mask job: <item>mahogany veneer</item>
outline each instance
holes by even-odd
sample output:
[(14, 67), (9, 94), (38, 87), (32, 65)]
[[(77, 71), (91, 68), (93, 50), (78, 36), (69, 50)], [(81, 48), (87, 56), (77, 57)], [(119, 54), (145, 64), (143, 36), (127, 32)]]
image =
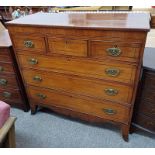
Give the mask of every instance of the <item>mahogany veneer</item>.
[(52, 14), (44, 13), (39, 13), (12, 21), (7, 23), (15, 51), (14, 50), (29, 98), (32, 113), (35, 113), (38, 106), (48, 107), (57, 112), (74, 117), (93, 122), (102, 122), (106, 121), (115, 123), (121, 126), (123, 138), (127, 141), (135, 98), (138, 84), (140, 78), (142, 61), (143, 54), (147, 32), (149, 31), (149, 14), (130, 14), (125, 13), (121, 14), (117, 14), (69, 13)]
[(151, 28), (155, 28), (155, 14), (151, 14)]
[(13, 106), (23, 109), (24, 111), (28, 111), (29, 110), (28, 101), (24, 87), (19, 70), (17, 64), (14, 53), (13, 54), (12, 44), (7, 30), (4, 30), (0, 32), (0, 100), (4, 101)]
[[(134, 127), (138, 128), (151, 133), (155, 134), (155, 60), (154, 62), (155, 54), (155, 48), (146, 48), (145, 50), (144, 61), (144, 65), (143, 70), (142, 79), (139, 84), (139, 88), (138, 92), (140, 92), (137, 94), (136, 101), (134, 110), (133, 121), (133, 127)], [(134, 129), (136, 128), (132, 128)]]

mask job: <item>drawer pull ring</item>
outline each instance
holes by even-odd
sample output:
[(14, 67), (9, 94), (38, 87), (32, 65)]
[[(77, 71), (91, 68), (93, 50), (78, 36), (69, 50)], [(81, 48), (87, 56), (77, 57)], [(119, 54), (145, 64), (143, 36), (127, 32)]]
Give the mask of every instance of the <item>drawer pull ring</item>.
[(8, 98), (10, 98), (12, 94), (9, 92), (3, 92), (2, 96), (3, 94), (3, 97)]
[(27, 48), (34, 48), (34, 43), (32, 41), (28, 40), (24, 41), (24, 46)]
[(112, 48), (108, 48), (107, 51), (108, 55), (116, 57), (120, 55), (121, 54), (121, 50), (118, 48), (114, 47)]
[(0, 72), (4, 71), (4, 69), (1, 65), (0, 68)]
[(35, 95), (41, 99), (45, 99), (47, 96), (43, 94), (38, 93), (38, 94)]
[(42, 80), (42, 78), (38, 76), (34, 76), (33, 79), (35, 81), (41, 82)]
[(5, 79), (0, 79), (0, 85), (2, 86), (6, 86), (8, 81)]
[(109, 115), (113, 115), (117, 113), (117, 111), (112, 109), (103, 109), (103, 111), (104, 113)]
[(120, 70), (118, 69), (113, 68), (109, 68), (105, 70), (105, 73), (109, 76), (115, 77), (119, 75), (120, 74)]
[(38, 60), (33, 58), (32, 58), (28, 60), (29, 64), (36, 65), (34, 64), (38, 64)]
[(109, 89), (105, 89), (105, 93), (110, 96), (114, 96), (118, 94), (118, 90), (111, 88), (107, 88)]

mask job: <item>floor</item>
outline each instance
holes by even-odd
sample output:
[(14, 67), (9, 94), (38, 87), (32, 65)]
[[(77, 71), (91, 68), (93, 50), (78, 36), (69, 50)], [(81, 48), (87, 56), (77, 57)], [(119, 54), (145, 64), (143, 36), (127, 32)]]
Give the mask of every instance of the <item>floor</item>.
[(122, 138), (119, 129), (113, 125), (108, 124), (96, 125), (85, 122), (80, 121), (73, 119), (69, 119), (68, 117), (64, 117), (56, 114), (52, 112), (41, 111), (34, 115), (31, 115), (30, 112), (24, 112), (18, 109), (12, 108), (11, 111), (11, 115), (15, 116), (18, 118), (16, 122), (16, 142), (18, 148), (110, 148), (139, 148), (155, 148), (155, 136), (149, 134), (141, 131), (137, 131), (129, 136), (129, 142), (125, 142)]

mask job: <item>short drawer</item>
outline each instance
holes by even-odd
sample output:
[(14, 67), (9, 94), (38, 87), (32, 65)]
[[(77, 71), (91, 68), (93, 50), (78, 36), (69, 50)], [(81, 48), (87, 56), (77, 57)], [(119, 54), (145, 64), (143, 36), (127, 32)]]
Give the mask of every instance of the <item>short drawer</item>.
[(11, 61), (10, 52), (8, 48), (7, 48), (0, 48), (0, 62), (13, 62)]
[(137, 118), (136, 119), (136, 124), (140, 125), (142, 127), (151, 131), (155, 132), (155, 122), (154, 118), (149, 117), (142, 114), (138, 114)]
[(5, 89), (0, 89), (0, 100), (4, 101), (17, 102), (22, 102), (20, 91), (21, 90), (16, 89), (12, 89), (9, 88)]
[(96, 98), (105, 99), (122, 103), (130, 103), (132, 90), (132, 87), (127, 86), (118, 84), (105, 82), (102, 80), (96, 80), (88, 79), (76, 76), (64, 74), (60, 74), (55, 72), (51, 72), (37, 71), (32, 70), (28, 69), (30, 70), (23, 70), (24, 78), (27, 84), (53, 89), (63, 91), (70, 93), (73, 93), (79, 95), (83, 95)]
[(129, 112), (130, 110), (128, 107), (118, 104), (110, 102), (104, 102), (99, 100), (95, 100), (90, 98), (81, 98), (69, 95), (63, 93), (59, 93), (56, 91), (40, 88), (32, 87), (32, 86), (27, 88), (29, 96), (33, 102), (40, 103), (49, 106), (55, 106), (64, 108), (69, 109), (74, 111), (92, 115), (102, 118), (110, 120), (115, 121), (126, 123), (128, 123)]
[(45, 38), (43, 36), (37, 35), (39, 36), (35, 35), (28, 34), (26, 35), (21, 34), (17, 35), (16, 33), (16, 37), (15, 34), (13, 37), (12, 35), (13, 44), (15, 48), (18, 52), (25, 53), (29, 52), (40, 53), (45, 53), (46, 51)]
[(116, 60), (130, 61), (137, 62), (140, 54), (141, 44), (127, 43), (125, 42), (109, 41), (92, 40), (91, 43), (91, 56), (95, 58), (104, 59), (108, 57), (108, 58), (112, 58)]
[(15, 75), (9, 75), (9, 76), (6, 74), (2, 74), (4, 75), (0, 75), (0, 88), (13, 88), (18, 89), (18, 87), (17, 80)]
[(118, 63), (116, 61), (115, 63), (111, 62), (107, 62), (99, 63), (94, 61), (81, 59), (82, 60), (62, 57), (48, 57), (44, 56), (28, 55), (18, 55), (19, 60), (22, 67), (34, 68), (39, 69), (45, 69), (58, 70), (62, 72), (65, 72), (77, 75), (79, 75), (87, 77), (91, 77), (99, 79), (103, 79), (117, 81), (125, 83), (133, 84), (134, 82), (136, 70), (136, 67), (131, 65)]
[(0, 75), (4, 73), (10, 73), (14, 74), (13, 64), (11, 63), (4, 63), (0, 62)]
[(57, 54), (68, 55), (76, 56), (87, 57), (87, 40), (69, 39), (71, 38), (48, 38), (48, 42), (49, 46), (50, 54), (55, 53)]

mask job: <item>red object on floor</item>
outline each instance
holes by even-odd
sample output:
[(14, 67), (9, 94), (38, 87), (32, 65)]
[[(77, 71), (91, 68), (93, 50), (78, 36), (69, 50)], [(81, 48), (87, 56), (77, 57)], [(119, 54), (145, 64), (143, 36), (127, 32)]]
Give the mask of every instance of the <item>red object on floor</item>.
[(0, 101), (0, 128), (1, 128), (10, 116), (10, 105), (9, 105), (6, 103), (2, 101)]

